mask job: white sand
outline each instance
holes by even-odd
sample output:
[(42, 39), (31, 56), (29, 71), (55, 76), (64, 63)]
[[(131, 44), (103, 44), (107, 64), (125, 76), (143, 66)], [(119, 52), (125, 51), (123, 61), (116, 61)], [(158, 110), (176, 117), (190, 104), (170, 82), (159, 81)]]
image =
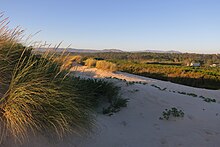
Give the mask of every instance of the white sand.
[[(125, 82), (117, 80), (112, 80), (118, 85), (122, 86), (122, 90), (121, 93), (123, 98), (128, 98), (129, 100), (128, 106), (112, 116), (106, 116), (99, 113), (97, 117), (97, 127), (92, 134), (82, 137), (71, 136), (67, 137), (62, 141), (49, 141), (44, 138), (37, 137), (30, 139), (30, 142), (22, 146), (41, 147), (51, 146), (62, 147), (175, 147), (179, 146), (188, 147), (216, 147), (220, 146), (220, 90), (210, 90), (195, 88), (158, 80), (153, 79), (120, 72), (112, 73), (95, 69), (88, 69), (80, 66), (77, 71), (84, 71), (84, 73), (75, 72), (76, 74), (87, 78), (94, 78), (115, 77), (129, 81), (138, 81), (147, 82), (147, 85), (140, 84), (126, 85)], [(169, 120), (158, 120), (162, 113), (166, 108), (170, 109), (171, 107), (175, 107), (184, 111), (185, 115), (183, 118), (172, 118)], [(205, 97), (215, 98), (218, 103), (205, 103), (202, 99), (176, 93), (172, 91), (178, 91), (197, 94), (199, 96), (201, 95)], [(162, 88), (167, 88), (166, 90), (162, 91), (152, 86), (152, 84), (156, 85)]]

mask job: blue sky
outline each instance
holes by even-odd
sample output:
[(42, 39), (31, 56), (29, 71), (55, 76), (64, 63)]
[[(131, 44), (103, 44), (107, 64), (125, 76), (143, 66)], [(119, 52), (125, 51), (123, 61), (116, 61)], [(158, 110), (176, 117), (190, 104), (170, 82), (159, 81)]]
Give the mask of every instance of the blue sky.
[(33, 40), (46, 41), (55, 44), (63, 41), (62, 47), (67, 47), (70, 43), (72, 48), (108, 49), (113, 48), (131, 51), (132, 50), (159, 49), (157, 50), (178, 50), (184, 52), (209, 53), (220, 53), (220, 0), (36, 0), (38, 1), (22, 0), (17, 1), (9, 0), (5, 0), (1, 2), (0, 11), (4, 11), (6, 16), (10, 17), (10, 24), (12, 27), (20, 25), (26, 30), (26, 34), (30, 34), (42, 30)]

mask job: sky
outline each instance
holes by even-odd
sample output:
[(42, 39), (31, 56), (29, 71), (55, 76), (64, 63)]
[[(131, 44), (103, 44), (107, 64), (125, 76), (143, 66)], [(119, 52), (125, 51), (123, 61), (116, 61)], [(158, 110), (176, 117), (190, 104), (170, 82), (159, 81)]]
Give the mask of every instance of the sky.
[(127, 51), (132, 51), (153, 49), (158, 50), (177, 50), (183, 52), (208, 53), (220, 53), (220, 0), (31, 0), (0, 0), (0, 11), (10, 18), (10, 27), (21, 26), (27, 35), (42, 31), (32, 38), (33, 41), (45, 41), (54, 45), (62, 42), (61, 47), (69, 47), (83, 49), (119, 49)]

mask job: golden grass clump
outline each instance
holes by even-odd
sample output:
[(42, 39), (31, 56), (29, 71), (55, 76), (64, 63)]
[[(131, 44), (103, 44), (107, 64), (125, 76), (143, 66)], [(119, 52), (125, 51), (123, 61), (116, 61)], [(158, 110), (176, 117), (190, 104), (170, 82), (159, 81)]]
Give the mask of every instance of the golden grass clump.
[(117, 71), (117, 67), (116, 64), (106, 61), (102, 60), (101, 61), (97, 61), (96, 64), (96, 68), (109, 71), (113, 72)]
[[(81, 96), (77, 89), (72, 86), (72, 77), (67, 74), (70, 72), (62, 67), (62, 62), (57, 62), (58, 54), (45, 52), (41, 55), (36, 55), (32, 54), (31, 49), (26, 47), (19, 43), (21, 32), (23, 32), (18, 29), (9, 30), (7, 26), (7, 19), (3, 19), (0, 23), (0, 99), (0, 130), (1, 142), (6, 136), (11, 136), (17, 141), (23, 142), (27, 137), (29, 133), (43, 132), (47, 131), (53, 134), (57, 134), (60, 138), (68, 132), (81, 133), (88, 131), (93, 122), (90, 106), (86, 99)], [(60, 58), (65, 59), (65, 56)]]
[(84, 61), (86, 66), (91, 67), (96, 67), (97, 60), (93, 59), (94, 58), (90, 58)]
[(70, 57), (73, 63), (74, 62), (81, 63), (82, 61), (82, 56), (78, 55), (74, 56), (70, 56)]
[[(62, 64), (63, 68), (68, 69), (69, 69), (73, 66), (79, 64), (83, 63), (82, 62), (82, 57), (78, 55), (76, 56), (72, 56), (68, 54), (69, 55), (64, 56), (61, 60), (62, 60)], [(60, 60), (60, 57), (57, 59)]]
[[(69, 70), (72, 66), (72, 64), (73, 62), (71, 57), (68, 52), (68, 54), (65, 54), (65, 50), (64, 50), (61, 55), (54, 55), (57, 57), (54, 57), (54, 61), (60, 64), (61, 65), (61, 69), (64, 70)], [(46, 51), (50, 54), (53, 53), (49, 50), (50, 51)]]

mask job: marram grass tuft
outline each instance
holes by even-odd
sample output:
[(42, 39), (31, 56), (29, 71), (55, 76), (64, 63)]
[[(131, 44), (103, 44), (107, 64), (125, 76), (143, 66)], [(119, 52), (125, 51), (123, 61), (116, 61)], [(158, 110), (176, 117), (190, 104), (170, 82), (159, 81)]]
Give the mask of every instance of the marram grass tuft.
[(62, 64), (56, 61), (58, 57), (54, 54), (50, 54), (46, 53), (42, 55), (36, 55), (32, 54), (31, 49), (25, 47), (19, 43), (19, 35), (23, 32), (18, 29), (11, 30), (7, 28), (7, 19), (3, 19), (3, 16), (0, 17), (4, 20), (0, 21), (0, 130), (1, 140), (8, 136), (13, 137), (17, 141), (22, 142), (27, 138), (29, 133), (45, 132), (45, 130), (53, 134), (57, 134), (60, 138), (67, 133), (78, 133), (80, 134), (88, 131), (90, 127), (93, 123), (93, 119), (91, 114), (92, 110), (89, 103), (85, 98), (81, 96), (79, 92), (71, 86), (71, 78), (68, 74), (68, 70), (62, 68)]

